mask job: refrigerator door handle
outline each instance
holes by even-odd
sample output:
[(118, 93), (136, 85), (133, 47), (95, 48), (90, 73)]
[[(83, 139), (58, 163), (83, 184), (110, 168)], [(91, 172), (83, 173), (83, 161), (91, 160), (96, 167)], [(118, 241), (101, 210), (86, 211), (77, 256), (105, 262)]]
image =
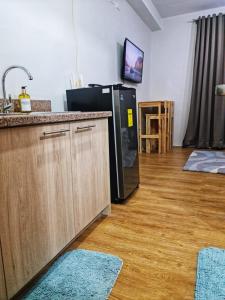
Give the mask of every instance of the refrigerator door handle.
[(116, 121), (115, 106), (115, 102), (114, 93), (112, 90), (112, 104), (113, 112), (112, 110), (113, 116), (113, 122), (114, 134), (115, 148), (115, 152), (116, 168), (116, 176), (117, 184), (118, 198), (122, 197), (121, 196), (120, 185), (119, 175), (118, 164), (118, 159), (117, 146), (117, 142), (116, 125)]

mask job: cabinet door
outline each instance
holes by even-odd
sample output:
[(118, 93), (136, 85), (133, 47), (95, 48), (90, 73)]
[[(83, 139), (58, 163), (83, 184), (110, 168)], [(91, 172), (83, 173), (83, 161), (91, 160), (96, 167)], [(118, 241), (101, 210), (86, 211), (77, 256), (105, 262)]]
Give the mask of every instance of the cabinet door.
[(2, 260), (1, 246), (1, 242), (0, 245), (0, 300), (5, 300), (7, 299), (5, 285), (4, 272)]
[(69, 124), (58, 124), (56, 125), (38, 126), (8, 129), (0, 131), (0, 187), (1, 195), (0, 218), (0, 231), (2, 243), (2, 251), (5, 270), (6, 283), (9, 297), (13, 296), (22, 287), (35, 275), (75, 237), (74, 224), (74, 218), (72, 194), (72, 179), (70, 159), (71, 159), (70, 146), (70, 129)]
[(77, 234), (86, 226), (105, 208), (110, 204), (109, 159), (108, 132), (108, 119), (101, 119), (99, 120), (94, 120), (72, 123), (71, 125), (72, 145), (72, 166), (73, 178), (74, 198), (75, 220), (75, 230)]

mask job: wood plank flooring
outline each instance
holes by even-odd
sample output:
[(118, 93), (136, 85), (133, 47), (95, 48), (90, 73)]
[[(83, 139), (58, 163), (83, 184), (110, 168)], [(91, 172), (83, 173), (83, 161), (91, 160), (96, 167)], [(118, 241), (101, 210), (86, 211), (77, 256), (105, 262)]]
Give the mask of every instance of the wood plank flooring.
[(180, 299), (185, 300), (193, 299), (195, 283), (196, 260), (198, 251), (203, 247), (212, 246), (225, 248), (225, 176), (216, 174), (185, 172), (181, 170), (191, 150), (176, 148), (171, 152), (163, 155), (141, 155), (140, 160), (141, 182), (139, 190), (132, 196), (126, 204), (120, 205), (113, 205), (111, 216), (97, 221), (73, 244), (72, 248), (79, 248), (100, 251), (116, 255), (123, 259), (124, 265), (111, 295), (110, 300), (146, 299), (153, 300), (163, 299), (170, 300)]

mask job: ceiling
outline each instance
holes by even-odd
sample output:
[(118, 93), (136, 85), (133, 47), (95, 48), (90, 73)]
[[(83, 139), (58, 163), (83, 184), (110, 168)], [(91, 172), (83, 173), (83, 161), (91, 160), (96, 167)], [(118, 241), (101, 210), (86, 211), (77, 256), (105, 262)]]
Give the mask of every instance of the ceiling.
[(225, 0), (152, 0), (153, 3), (157, 9), (161, 17), (169, 17), (178, 15), (183, 14), (190, 13), (207, 9), (217, 8), (218, 7), (225, 6)]

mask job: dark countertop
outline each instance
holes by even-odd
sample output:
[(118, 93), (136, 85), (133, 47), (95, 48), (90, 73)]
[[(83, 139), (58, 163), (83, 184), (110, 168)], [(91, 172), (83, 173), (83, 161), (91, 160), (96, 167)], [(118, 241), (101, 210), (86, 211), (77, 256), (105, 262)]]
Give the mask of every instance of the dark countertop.
[(112, 112), (108, 111), (103, 111), (101, 112), (43, 112), (21, 113), (14, 113), (2, 115), (0, 113), (0, 128), (7, 128), (23, 126), (29, 126), (43, 124), (47, 124), (65, 122), (79, 121), (92, 119), (107, 118), (112, 116)]

